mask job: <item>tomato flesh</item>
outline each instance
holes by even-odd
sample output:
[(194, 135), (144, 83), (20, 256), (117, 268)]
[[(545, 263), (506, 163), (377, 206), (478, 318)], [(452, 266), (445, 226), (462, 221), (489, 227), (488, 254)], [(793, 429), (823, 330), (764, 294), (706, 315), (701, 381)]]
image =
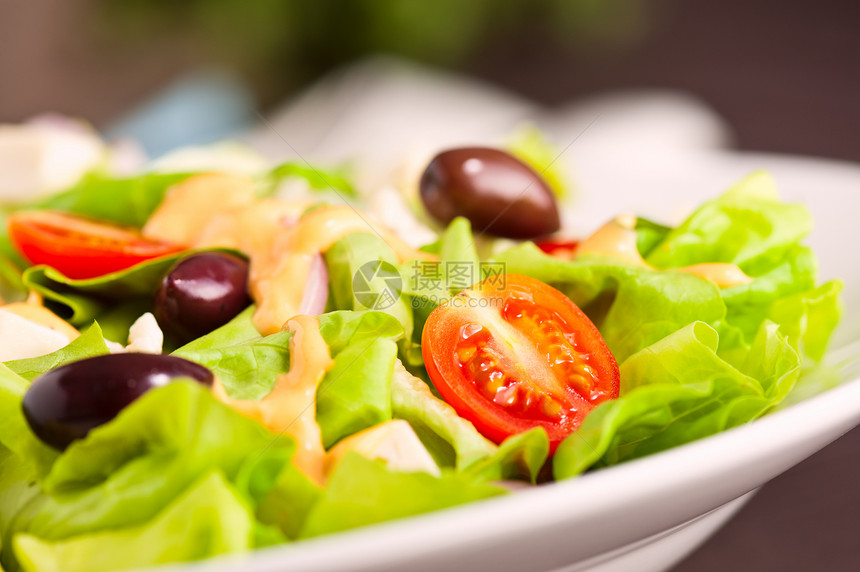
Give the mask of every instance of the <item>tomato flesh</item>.
[(64, 213), (49, 211), (16, 212), (8, 217), (7, 223), (10, 239), (21, 254), (32, 264), (43, 264), (53, 267), (71, 279), (83, 279), (95, 277), (126, 269), (143, 261), (175, 253), (185, 249), (181, 246), (143, 239), (137, 231)]
[(543, 252), (551, 256), (565, 260), (570, 260), (574, 257), (576, 249), (580, 242), (576, 240), (568, 240), (557, 238), (551, 238), (534, 242), (535, 245)]
[(587, 414), (598, 404), (618, 396), (620, 378), (616, 362), (596, 328), (579, 308), (558, 290), (527, 276), (507, 274), (503, 289), (498, 288), (498, 277), (470, 288), (433, 311), (426, 322), (422, 337), (422, 350), (429, 375), (441, 396), (488, 438), (499, 443), (509, 436), (539, 426), (547, 431), (553, 452), (560, 441), (578, 428)]

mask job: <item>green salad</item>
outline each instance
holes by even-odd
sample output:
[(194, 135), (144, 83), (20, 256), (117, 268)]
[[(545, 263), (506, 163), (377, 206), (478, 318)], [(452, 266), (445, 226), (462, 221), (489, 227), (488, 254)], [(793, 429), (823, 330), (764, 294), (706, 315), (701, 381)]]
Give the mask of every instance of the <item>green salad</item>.
[[(366, 196), (345, 175), (291, 162), (256, 177), (210, 172), (150, 173), (122, 180), (93, 173), (63, 192), (5, 209), (0, 252), (0, 558), (4, 570), (91, 572), (195, 560), (282, 544), (507, 494), (653, 454), (757, 419), (783, 403), (803, 372), (821, 360), (840, 315), (840, 282), (818, 283), (815, 254), (803, 243), (813, 224), (804, 206), (782, 202), (769, 174), (757, 172), (703, 205), (675, 227), (623, 213), (588, 236), (572, 236), (558, 215), (569, 193), (557, 175), (541, 177), (527, 153), (475, 147), (446, 150), (435, 157), (394, 216), (368, 211)], [(425, 244), (410, 243), (409, 227), (420, 227), (436, 237)], [(304, 193), (283, 193), (282, 181), (304, 181)]]

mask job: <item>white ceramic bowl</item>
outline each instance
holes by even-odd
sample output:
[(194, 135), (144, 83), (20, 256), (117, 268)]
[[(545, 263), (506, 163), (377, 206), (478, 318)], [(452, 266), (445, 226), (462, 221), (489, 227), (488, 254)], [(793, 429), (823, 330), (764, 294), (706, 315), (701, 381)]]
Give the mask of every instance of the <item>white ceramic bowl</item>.
[[(741, 427), (673, 450), (585, 475), (577, 479), (546, 485), (504, 497), (421, 516), (235, 557), (168, 569), (247, 572), (346, 570), (492, 570), (496, 572), (523, 570), (662, 570), (672, 565), (710, 535), (750, 497), (751, 492), (860, 423), (860, 382), (847, 369), (849, 379), (836, 388)], [(860, 268), (853, 251), (860, 243), (860, 225), (853, 219), (860, 206), (860, 167), (830, 161), (766, 155), (724, 153), (578, 156), (574, 146), (562, 160), (569, 164), (578, 186), (579, 198), (566, 223), (585, 233), (623, 210), (662, 220), (677, 220), (685, 210), (722, 191), (751, 171), (763, 167), (774, 173), (784, 198), (805, 203), (813, 212), (817, 226), (810, 241), (820, 257), (822, 278), (841, 277), (845, 282), (846, 316), (832, 348), (846, 357), (860, 356), (860, 318)]]

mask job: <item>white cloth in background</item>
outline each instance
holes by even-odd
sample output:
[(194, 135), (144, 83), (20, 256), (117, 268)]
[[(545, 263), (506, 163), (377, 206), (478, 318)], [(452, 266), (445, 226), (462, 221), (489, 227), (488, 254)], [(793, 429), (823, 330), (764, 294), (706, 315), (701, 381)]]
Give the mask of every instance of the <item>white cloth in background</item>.
[(353, 159), (362, 169), (363, 182), (371, 184), (388, 180), (392, 170), (402, 167), (405, 156), (420, 164), (439, 149), (457, 145), (499, 143), (519, 125), (530, 122), (539, 126), (562, 149), (582, 132), (572, 147), (575, 157), (590, 157), (613, 153), (662, 154), (722, 147), (731, 141), (729, 127), (708, 105), (691, 95), (667, 90), (636, 90), (606, 93), (550, 110), (484, 82), (390, 58), (369, 59), (331, 74), (268, 116), (264, 124), (241, 138), (275, 161), (300, 157), (312, 162), (336, 162)]

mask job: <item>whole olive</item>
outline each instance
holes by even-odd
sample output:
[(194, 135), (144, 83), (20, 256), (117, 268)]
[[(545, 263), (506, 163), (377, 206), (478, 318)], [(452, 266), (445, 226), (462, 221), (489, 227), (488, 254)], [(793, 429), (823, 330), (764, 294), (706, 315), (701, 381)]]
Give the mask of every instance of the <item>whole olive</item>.
[(155, 297), (153, 313), (167, 336), (177, 343), (184, 344), (205, 334), (225, 324), (250, 304), (247, 285), (248, 279), (248, 262), (231, 254), (216, 252), (206, 252), (192, 255), (178, 261), (164, 277)]
[(165, 385), (177, 377), (189, 378), (209, 386), (214, 380), (211, 370), (185, 359), (167, 355), (124, 353), (103, 355), (70, 363), (46, 373), (36, 379), (25, 394), (22, 403), (25, 418), (35, 434), (43, 441), (56, 449), (63, 450), (75, 440), (85, 437), (90, 430), (111, 420), (125, 407), (151, 389)]
[(559, 214), (555, 199), (546, 182), (530, 167), (515, 157), (499, 149), (478, 147), (449, 149), (435, 156), (421, 177), (420, 192), (425, 207), (436, 218), (446, 224), (459, 215), (470, 220), (475, 231), (509, 238), (528, 239), (550, 234), (558, 230), (560, 226)]

